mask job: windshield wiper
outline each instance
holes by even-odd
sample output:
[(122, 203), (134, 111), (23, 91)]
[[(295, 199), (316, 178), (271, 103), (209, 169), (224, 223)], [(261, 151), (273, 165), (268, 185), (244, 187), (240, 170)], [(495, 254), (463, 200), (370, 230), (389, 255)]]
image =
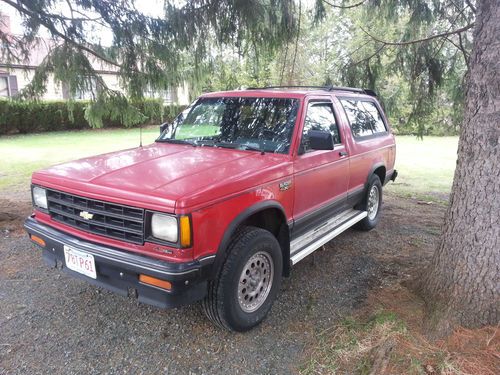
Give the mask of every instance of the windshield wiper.
[(188, 140), (176, 139), (167, 138), (165, 139), (159, 139), (155, 141), (158, 142), (166, 143), (179, 144), (187, 144), (192, 146), (195, 147), (197, 146), (195, 142), (189, 141)]
[(216, 147), (225, 148), (236, 149), (241, 145), (237, 144), (228, 142), (218, 142), (214, 144)]
[(240, 145), (244, 150), (257, 151), (262, 153), (263, 154), (266, 152), (262, 149), (261, 148), (248, 145), (243, 144), (241, 145)]
[(211, 140), (206, 140), (206, 139), (204, 140), (200, 140), (196, 141), (196, 145), (204, 147), (217, 147), (215, 141)]
[(238, 149), (254, 151), (262, 152), (260, 153), (264, 154), (264, 150), (260, 148), (252, 146), (246, 144), (242, 144), (227, 142), (219, 142), (214, 145), (217, 147), (225, 148)]

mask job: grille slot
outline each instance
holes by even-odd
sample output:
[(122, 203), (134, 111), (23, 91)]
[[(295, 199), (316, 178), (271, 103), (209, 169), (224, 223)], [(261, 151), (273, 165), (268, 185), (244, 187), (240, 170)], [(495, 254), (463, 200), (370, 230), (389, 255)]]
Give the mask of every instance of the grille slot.
[[(95, 200), (74, 195), (53, 190), (47, 190), (48, 208), (49, 213), (52, 219), (83, 231), (99, 235), (121, 240), (138, 244), (143, 244), (144, 240), (144, 211), (143, 209)], [(83, 210), (93, 215), (93, 217), (88, 219), (83, 218), (80, 214)]]

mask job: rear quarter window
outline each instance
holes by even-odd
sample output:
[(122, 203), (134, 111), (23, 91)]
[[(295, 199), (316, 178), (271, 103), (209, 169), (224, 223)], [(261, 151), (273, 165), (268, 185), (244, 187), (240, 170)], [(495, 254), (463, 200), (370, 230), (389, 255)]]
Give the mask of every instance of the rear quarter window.
[(362, 138), (382, 134), (387, 132), (387, 129), (382, 117), (376, 105), (371, 101), (356, 99), (352, 99), (339, 99), (342, 105), (348, 118), (352, 133), (355, 138)]

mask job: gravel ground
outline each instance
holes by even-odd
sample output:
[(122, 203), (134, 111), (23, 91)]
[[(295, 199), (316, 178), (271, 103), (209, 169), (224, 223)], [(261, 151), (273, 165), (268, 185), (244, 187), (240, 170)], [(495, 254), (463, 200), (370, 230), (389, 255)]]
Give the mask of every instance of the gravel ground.
[[(13, 221), (1, 231), (0, 246), (0, 374), (87, 374), (110, 373), (223, 374), (286, 374), (296, 372), (303, 359), (303, 353), (318, 333), (334, 325), (339, 318), (350, 314), (363, 303), (368, 292), (384, 283), (407, 278), (428, 259), (437, 238), (444, 213), (444, 206), (418, 204), (414, 201), (386, 196), (383, 216), (378, 228), (368, 233), (350, 230), (294, 267), (291, 277), (284, 280), (281, 292), (268, 317), (262, 325), (245, 334), (229, 333), (213, 327), (204, 316), (199, 304), (170, 310), (160, 310), (94, 287), (69, 277), (61, 271), (47, 268), (41, 259), (40, 252), (19, 229), (12, 216), (4, 213), (3, 217)], [(23, 213), (28, 209), (24, 206), (13, 211)]]

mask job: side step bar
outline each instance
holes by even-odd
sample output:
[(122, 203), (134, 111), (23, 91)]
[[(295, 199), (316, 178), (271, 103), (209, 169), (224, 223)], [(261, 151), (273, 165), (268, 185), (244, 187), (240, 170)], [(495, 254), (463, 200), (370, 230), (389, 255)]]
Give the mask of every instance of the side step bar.
[(343, 232), (358, 222), (362, 220), (367, 216), (367, 212), (351, 209), (349, 209), (337, 215), (301, 236), (291, 242), (290, 253), (291, 254), (290, 259), (292, 265), (296, 264), (301, 260)]

